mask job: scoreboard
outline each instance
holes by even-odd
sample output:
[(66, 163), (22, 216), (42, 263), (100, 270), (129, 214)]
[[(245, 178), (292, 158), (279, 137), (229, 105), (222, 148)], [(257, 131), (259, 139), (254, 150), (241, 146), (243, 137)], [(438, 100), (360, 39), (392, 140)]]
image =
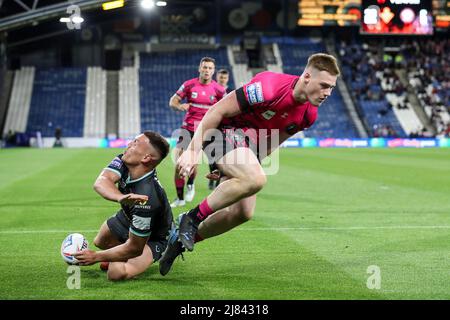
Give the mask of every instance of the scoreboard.
[[(361, 32), (368, 34), (372, 33), (383, 34), (430, 34), (429, 21), (432, 16), (432, 24), (437, 30), (444, 31), (450, 27), (450, 0), (413, 0), (409, 1), (395, 0), (376, 0), (372, 1), (360, 0), (298, 0), (298, 26), (360, 26)], [(364, 9), (369, 9), (366, 16), (367, 22), (375, 22), (364, 27)], [(413, 15), (419, 20), (411, 25), (410, 21)], [(392, 18), (389, 18), (392, 14), (396, 15)], [(406, 11), (402, 10), (408, 7)]]
[(370, 34), (398, 34), (421, 35), (428, 35), (433, 34), (433, 21), (431, 0), (362, 0), (361, 33)]
[(435, 27), (438, 29), (445, 30), (450, 27), (450, 0), (432, 0), (433, 13), (435, 18)]
[(361, 8), (361, 0), (299, 0), (299, 15), (298, 26), (358, 26), (360, 21), (361, 13), (360, 6)]

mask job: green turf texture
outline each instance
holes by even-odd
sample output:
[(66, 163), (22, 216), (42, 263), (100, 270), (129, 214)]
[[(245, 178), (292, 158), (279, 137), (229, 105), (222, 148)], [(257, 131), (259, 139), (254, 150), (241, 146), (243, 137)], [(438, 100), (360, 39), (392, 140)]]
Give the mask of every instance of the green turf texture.
[[(124, 282), (109, 282), (97, 265), (81, 268), (81, 290), (67, 289), (67, 267), (60, 255), (61, 242), (69, 232), (82, 232), (91, 243), (101, 223), (118, 209), (118, 205), (103, 199), (93, 191), (92, 184), (102, 169), (121, 150), (109, 149), (13, 149), (0, 151), (0, 299), (389, 299), (450, 299), (450, 150), (442, 149), (284, 149), (280, 152), (280, 171), (275, 175), (269, 176), (267, 185), (258, 195), (256, 211), (252, 220), (225, 234), (197, 244), (193, 252), (185, 254), (186, 261), (178, 260), (167, 277), (159, 276), (157, 263), (136, 279)], [(159, 177), (171, 200), (175, 197), (172, 162), (168, 159), (158, 169)], [(372, 265), (379, 266), (381, 274), (381, 289), (369, 289), (367, 268)], [(203, 164), (196, 182), (196, 203), (208, 194), (207, 181), (202, 177), (208, 168)], [(177, 209), (173, 211), (175, 217), (183, 210)]]

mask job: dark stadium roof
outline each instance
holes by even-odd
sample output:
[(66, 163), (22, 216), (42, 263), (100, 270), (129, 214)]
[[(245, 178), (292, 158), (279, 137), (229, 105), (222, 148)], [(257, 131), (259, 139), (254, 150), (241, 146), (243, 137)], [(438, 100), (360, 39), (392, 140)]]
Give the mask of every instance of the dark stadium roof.
[(35, 0), (22, 0), (18, 1), (14, 0), (0, 0), (0, 19), (11, 15), (20, 14), (33, 9), (38, 9), (59, 3), (64, 2), (68, 3), (68, 0), (47, 0), (43, 1)]

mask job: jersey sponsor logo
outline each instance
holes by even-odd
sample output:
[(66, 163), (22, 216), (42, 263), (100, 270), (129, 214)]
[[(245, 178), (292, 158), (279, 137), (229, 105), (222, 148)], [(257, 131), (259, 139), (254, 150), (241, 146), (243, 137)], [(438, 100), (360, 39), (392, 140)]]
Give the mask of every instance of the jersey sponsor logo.
[(123, 164), (121, 159), (117, 157), (115, 158), (114, 158), (112, 162), (111, 162), (109, 166), (113, 168), (121, 169), (122, 165)]
[(264, 102), (264, 98), (262, 90), (262, 86), (261, 82), (257, 82), (251, 84), (246, 87), (246, 91), (248, 99), (249, 104), (252, 105)]
[(198, 97), (198, 93), (196, 92), (192, 92), (191, 97), (192, 99), (196, 99)]
[(277, 113), (271, 110), (268, 110), (260, 114), (267, 120), (269, 120)]
[(146, 230), (150, 229), (151, 217), (142, 217), (135, 215), (133, 215), (132, 223), (134, 227), (140, 230)]
[(153, 207), (150, 205), (137, 204), (133, 206), (137, 209), (139, 209), (149, 210)]

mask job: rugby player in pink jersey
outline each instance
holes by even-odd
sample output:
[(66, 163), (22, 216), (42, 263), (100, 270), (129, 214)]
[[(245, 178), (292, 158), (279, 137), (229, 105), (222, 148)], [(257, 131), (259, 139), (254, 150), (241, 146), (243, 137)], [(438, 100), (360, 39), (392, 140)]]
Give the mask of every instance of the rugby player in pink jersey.
[[(169, 105), (176, 110), (187, 111), (182, 124), (179, 138), (174, 153), (176, 161), (179, 158), (190, 142), (198, 125), (208, 110), (226, 94), (225, 89), (212, 79), (215, 71), (215, 60), (209, 57), (205, 57), (201, 59), (199, 67), (199, 77), (185, 81), (174, 95), (170, 98)], [(192, 201), (195, 194), (194, 180), (196, 175), (196, 169), (190, 174), (187, 183), (187, 189), (186, 196), (184, 196), (184, 186), (186, 183), (185, 178), (179, 174), (178, 167), (175, 167), (175, 183), (177, 194), (177, 198), (171, 203), (171, 207), (184, 206), (186, 201), (188, 202)], [(182, 103), (183, 98), (187, 100), (187, 103)]]
[[(212, 107), (203, 118), (188, 148), (178, 160), (177, 166), (181, 175), (190, 175), (199, 161), (201, 150), (208, 138), (208, 131), (216, 128), (222, 131), (223, 139), (219, 142), (216, 138), (212, 144), (222, 144), (224, 151), (220, 159), (213, 159), (225, 179), (218, 187), (197, 206), (179, 217), (179, 229), (172, 229), (168, 245), (160, 261), (160, 272), (163, 276), (169, 271), (176, 257), (187, 249), (192, 252), (195, 242), (221, 234), (251, 219), (256, 205), (256, 194), (266, 185), (266, 176), (259, 162), (289, 137), (313, 124), (317, 117), (318, 108), (326, 98), (330, 96), (340, 73), (336, 59), (329, 54), (318, 53), (310, 56), (303, 73), (299, 76), (268, 72), (257, 74), (249, 83), (229, 94), (221, 101)], [(258, 144), (260, 139), (267, 139), (269, 147), (262, 155), (250, 144)], [(270, 136), (271, 130), (261, 136), (262, 129), (276, 129), (276, 139)]]

